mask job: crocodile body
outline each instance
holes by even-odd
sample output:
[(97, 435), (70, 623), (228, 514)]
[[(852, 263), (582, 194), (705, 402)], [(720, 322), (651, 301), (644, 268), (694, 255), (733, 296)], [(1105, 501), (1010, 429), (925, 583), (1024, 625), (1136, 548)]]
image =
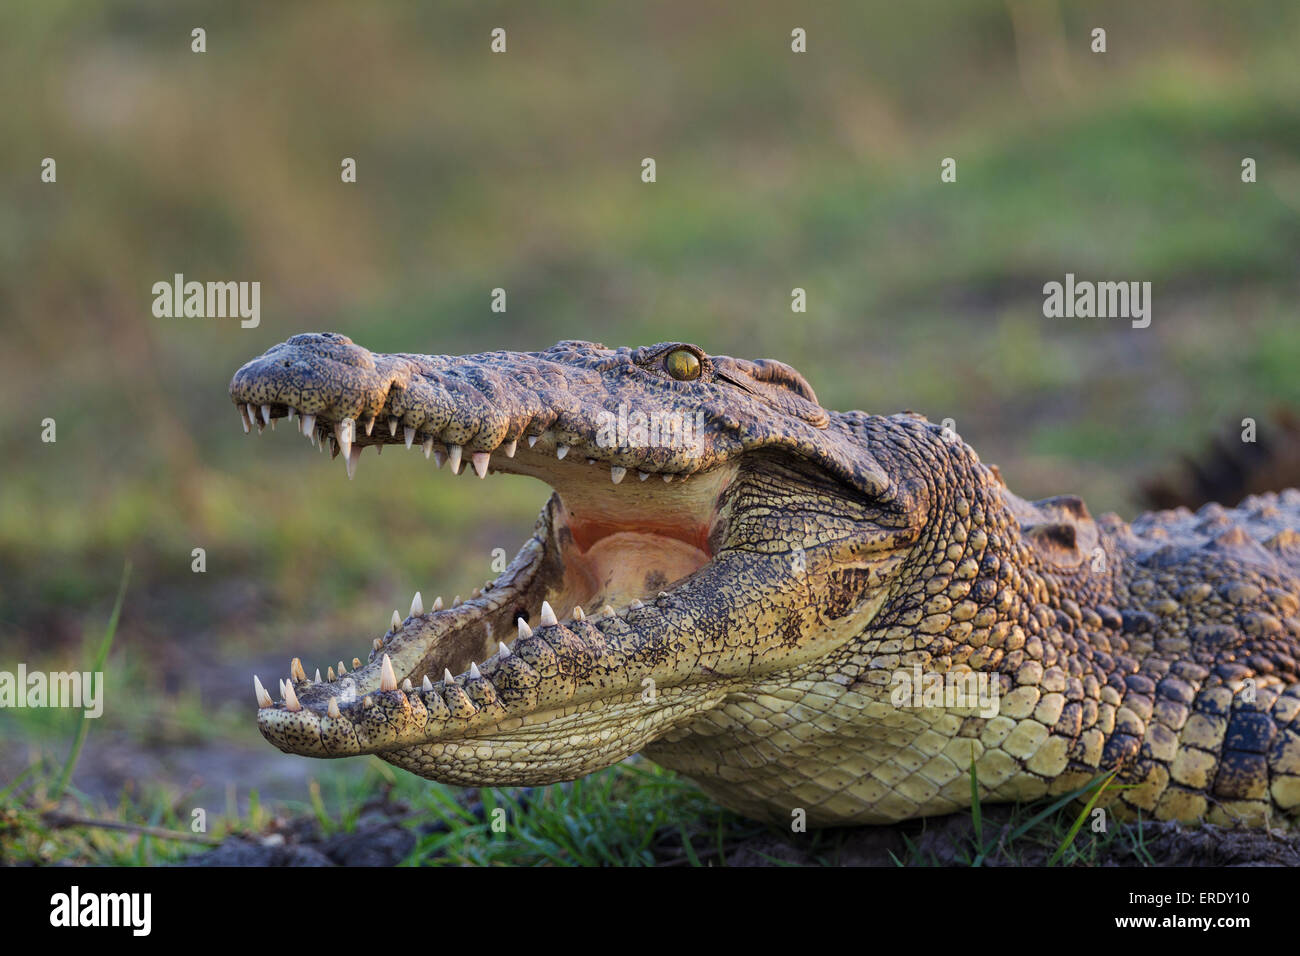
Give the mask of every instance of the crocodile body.
[(1300, 803), (1300, 492), (1256, 495), (1236, 506), (1148, 513), (1128, 524), (1113, 514), (1094, 519), (1078, 497), (1023, 501), (959, 437), (912, 413), (889, 416), (824, 410), (800, 373), (778, 362), (728, 359), (679, 342), (628, 350), (570, 341), (541, 352), (443, 356), (374, 354), (333, 333), (296, 336), (242, 367), (229, 388), (248, 430), (291, 414), (304, 434), (344, 457), (350, 475), (368, 444), (405, 444), (473, 478), (500, 471), (537, 476), (555, 489), (514, 563), (467, 602), (426, 610), (420, 595), (361, 658), (312, 680), (295, 657), (277, 703), (257, 682), (259, 728), (281, 750), (323, 758), (371, 753), (425, 777), (465, 785), (541, 784), (575, 778), (638, 752), (693, 779), (719, 802), (752, 817), (786, 824), (801, 811), (812, 825), (882, 823), (958, 810), (971, 804), (971, 761), (984, 801), (1028, 800), (1070, 791), (1112, 769), (1127, 786), (1105, 794), (1116, 815), (1260, 825), (1285, 819)]

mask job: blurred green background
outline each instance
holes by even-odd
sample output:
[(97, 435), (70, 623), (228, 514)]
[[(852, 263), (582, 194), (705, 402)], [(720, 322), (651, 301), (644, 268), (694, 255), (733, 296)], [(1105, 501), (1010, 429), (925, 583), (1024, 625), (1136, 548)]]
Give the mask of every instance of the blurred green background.
[[(225, 389), (238, 365), (298, 331), (339, 330), (375, 351), (538, 350), (566, 337), (629, 346), (681, 338), (726, 355), (782, 358), (807, 374), (826, 406), (947, 417), (1022, 496), (1081, 492), (1095, 511), (1135, 512), (1138, 480), (1199, 446), (1217, 426), (1300, 400), (1300, 77), (1296, 2), (1151, 2), (779, 3), (91, 4), (56, 1), (0, 6), (0, 168), (5, 207), (0, 220), (0, 668), (82, 669), (106, 619), (125, 557), (135, 566), (109, 668), (108, 713), (93, 726), (75, 780), (88, 795), (161, 787), (301, 797), (306, 779), (356, 768), (280, 756), (255, 732), (251, 673), (272, 682), (299, 653), (310, 669), (362, 652), (416, 589), (448, 598), (486, 580), (494, 547), (515, 553), (546, 494), (528, 479), (455, 480), (415, 455), (368, 456), (354, 483), (288, 429), (246, 438)], [(1152, 324), (1043, 318), (1041, 286), (1065, 275), (1153, 283)], [(244, 330), (235, 319), (154, 319), (151, 286), (180, 271), (189, 279), (261, 281), (261, 327)], [(0, 711), (0, 784), (31, 762), (67, 751), (71, 714)], [(489, 32), (507, 29), (508, 53), (489, 53)], [(358, 183), (340, 182), (341, 158), (357, 159)], [(489, 311), (492, 288), (508, 290), (508, 313)], [(1106, 28), (1108, 52), (1090, 53), (1090, 30)], [(957, 183), (939, 182), (942, 158), (957, 159)], [(793, 287), (807, 289), (808, 313), (790, 312)], [(45, 156), (57, 159), (57, 184), (39, 182)], [(807, 30), (808, 53), (790, 52), (792, 28)], [(207, 53), (190, 52), (193, 27), (207, 29)], [(1259, 182), (1242, 184), (1240, 162), (1256, 159)], [(57, 443), (39, 440), (44, 417), (57, 420)], [(645, 156), (657, 160), (657, 183), (640, 181)], [(207, 573), (190, 571), (194, 547), (206, 549)]]

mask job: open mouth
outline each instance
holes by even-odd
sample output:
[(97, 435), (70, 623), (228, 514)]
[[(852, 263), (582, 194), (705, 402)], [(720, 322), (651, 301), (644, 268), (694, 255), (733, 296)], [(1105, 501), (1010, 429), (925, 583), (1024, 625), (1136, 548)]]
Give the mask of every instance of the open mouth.
[[(478, 712), (504, 718), (512, 710), (507, 699), (526, 689), (515, 670), (526, 663), (544, 679), (581, 659), (584, 667), (603, 665), (612, 676), (617, 670), (619, 621), (652, 603), (672, 603), (674, 593), (711, 562), (727, 531), (723, 496), (737, 470), (731, 462), (692, 474), (659, 470), (653, 449), (604, 448), (577, 435), (548, 428), (506, 439), (490, 450), (470, 450), (387, 417), (333, 420), (282, 404), (238, 405), (247, 432), (287, 420), (320, 449), (343, 456), (351, 477), (366, 447), (400, 445), (423, 454), (437, 466), (476, 481), (498, 472), (531, 475), (549, 484), (554, 492), (544, 506), (532, 534), (507, 570), (465, 599), (425, 601), (417, 592), (406, 617), (395, 611), (388, 630), (349, 665), (342, 660), (313, 675), (294, 657), (289, 680), (281, 680), (279, 704), (257, 681), (258, 703), (264, 717), (270, 711), (319, 717), (326, 725), (374, 705), (373, 695), (393, 693), (439, 698), (453, 716), (468, 703)], [(568, 646), (532, 648), (533, 629), (563, 624)], [(364, 720), (343, 721), (356, 733)], [(545, 701), (530, 701), (521, 710), (534, 710)], [(358, 751), (347, 740), (339, 754)], [(329, 727), (320, 728), (327, 752)], [(295, 742), (272, 738), (280, 746)]]

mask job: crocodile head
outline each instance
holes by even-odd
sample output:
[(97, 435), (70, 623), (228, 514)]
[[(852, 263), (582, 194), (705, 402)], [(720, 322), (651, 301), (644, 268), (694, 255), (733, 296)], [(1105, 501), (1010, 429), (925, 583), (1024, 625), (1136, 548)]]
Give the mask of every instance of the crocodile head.
[(320, 758), (372, 753), (428, 778), (469, 785), (538, 784), (579, 777), (689, 728), (703, 714), (777, 674), (807, 665), (859, 634), (877, 611), (923, 521), (912, 497), (924, 482), (904, 481), (873, 458), (871, 416), (827, 412), (801, 375), (785, 364), (708, 355), (694, 344), (668, 343), (630, 350), (571, 340), (534, 354), (504, 351), (462, 356), (372, 353), (339, 334), (303, 334), (277, 345), (236, 372), (229, 389), (247, 431), (288, 416), (305, 435), (343, 457), (350, 476), (369, 445), (405, 445), (472, 481), (502, 472), (536, 477), (554, 489), (529, 537), (505, 572), (464, 603), (424, 605), (418, 593), (405, 620), (395, 613), (387, 633), (367, 636), (368, 656), (313, 680), (295, 657), (277, 703), (257, 682), (260, 731), (284, 751)]

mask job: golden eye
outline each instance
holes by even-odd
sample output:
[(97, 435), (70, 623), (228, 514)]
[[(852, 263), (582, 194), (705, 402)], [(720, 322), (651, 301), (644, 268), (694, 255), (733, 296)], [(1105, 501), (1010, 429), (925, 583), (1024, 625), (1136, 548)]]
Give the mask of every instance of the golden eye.
[(664, 366), (667, 372), (675, 379), (682, 381), (689, 381), (698, 378), (701, 372), (701, 364), (697, 355), (689, 349), (678, 349), (669, 353), (664, 360)]

